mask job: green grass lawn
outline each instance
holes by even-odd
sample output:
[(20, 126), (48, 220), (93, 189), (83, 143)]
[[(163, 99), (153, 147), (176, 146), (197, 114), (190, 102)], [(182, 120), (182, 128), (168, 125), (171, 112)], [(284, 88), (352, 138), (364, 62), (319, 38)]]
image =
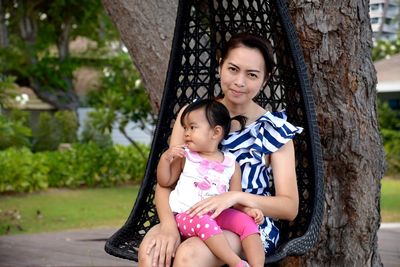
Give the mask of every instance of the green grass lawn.
[(400, 222), (400, 179), (396, 179), (398, 180), (386, 178), (382, 180), (381, 199), (381, 210), (382, 222)]
[[(90, 189), (68, 190), (64, 189), (60, 190), (54, 189), (40, 193), (14, 195), (10, 196), (0, 196), (0, 235), (8, 234), (31, 233), (93, 227), (109, 226), (118, 227), (123, 225), (130, 212), (138, 192), (138, 186), (125, 186), (125, 187)], [(388, 179), (386, 178), (382, 180), (382, 189), (381, 206), (382, 222), (400, 222), (400, 180)]]
[(61, 230), (68, 229), (85, 228), (107, 226), (122, 226), (129, 214), (138, 193), (138, 186), (127, 186), (123, 187), (73, 190), (55, 189), (40, 193), (26, 194), (7, 196), (0, 196), (0, 235), (22, 233), (30, 233)]

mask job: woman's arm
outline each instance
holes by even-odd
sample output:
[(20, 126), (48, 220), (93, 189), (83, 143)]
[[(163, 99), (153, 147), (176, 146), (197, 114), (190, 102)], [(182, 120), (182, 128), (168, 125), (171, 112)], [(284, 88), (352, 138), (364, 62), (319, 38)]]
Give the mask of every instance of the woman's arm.
[[(157, 234), (148, 238), (145, 245), (140, 247), (148, 256), (152, 255), (151, 261), (153, 266), (164, 266), (164, 263), (170, 267), (171, 259), (175, 254), (176, 250), (180, 243), (180, 237), (175, 218), (169, 205), (169, 196), (171, 192), (171, 188), (167, 187), (163, 187), (157, 184), (155, 191), (155, 202), (158, 216), (160, 221), (159, 228), (156, 232)], [(184, 139), (184, 132), (183, 128), (180, 124), (180, 119), (183, 109), (179, 113), (173, 128), (170, 140), (170, 147), (175, 146), (182, 143)]]
[(149, 240), (144, 248), (147, 255), (146, 257), (152, 256), (151, 261), (151, 266), (171, 266), (172, 258), (175, 254), (177, 248), (181, 242), (180, 237), (174, 216), (170, 208), (169, 202), (164, 200), (166, 199), (168, 200), (171, 190), (170, 188), (166, 187), (162, 187), (157, 184), (155, 191), (155, 202), (158, 216), (160, 220), (159, 229), (157, 234), (153, 238)]
[(292, 220), (297, 216), (299, 201), (295, 168), (295, 163), (294, 146), (292, 141), (289, 141), (277, 151), (271, 154), (271, 165), (273, 172), (275, 191), (275, 196), (260, 196), (253, 194), (242, 193), (236, 196), (236, 200), (235, 202), (245, 206), (261, 209), (266, 216), (279, 219)]

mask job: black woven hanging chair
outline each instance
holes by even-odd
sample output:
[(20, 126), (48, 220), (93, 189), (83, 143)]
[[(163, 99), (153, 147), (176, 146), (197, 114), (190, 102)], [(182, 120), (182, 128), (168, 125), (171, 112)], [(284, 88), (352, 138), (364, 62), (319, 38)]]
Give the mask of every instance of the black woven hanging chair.
[(288, 120), (295, 125), (303, 127), (304, 131), (294, 139), (296, 155), (296, 169), (300, 201), (298, 217), (292, 222), (280, 221), (281, 237), (278, 248), (274, 254), (266, 258), (266, 263), (278, 261), (289, 255), (302, 255), (310, 249), (318, 238), (323, 212), (323, 180), (322, 161), (319, 136), (316, 120), (313, 98), (301, 49), (284, 0), (217, 0), (211, 1), (189, 0), (180, 0), (178, 10), (172, 49), (159, 117), (143, 182), (132, 211), (124, 226), (108, 239), (105, 246), (106, 252), (115, 256), (136, 261), (138, 260), (137, 249), (146, 232), (154, 225), (159, 222), (154, 203), (154, 188), (156, 181), (156, 168), (160, 155), (168, 146), (168, 141), (176, 115), (181, 107), (196, 98), (205, 98), (217, 96), (220, 92), (217, 70), (218, 64), (216, 54), (234, 33), (245, 31), (253, 33), (269, 40), (273, 47), (276, 65), (272, 80), (257, 98), (258, 103), (271, 111), (286, 109)]

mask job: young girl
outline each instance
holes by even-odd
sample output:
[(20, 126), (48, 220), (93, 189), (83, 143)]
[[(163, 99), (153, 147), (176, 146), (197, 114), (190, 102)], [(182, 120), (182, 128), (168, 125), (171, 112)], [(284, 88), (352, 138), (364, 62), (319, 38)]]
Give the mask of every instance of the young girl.
[[(185, 144), (172, 147), (163, 153), (157, 168), (157, 178), (160, 186), (169, 187), (177, 183), (175, 188), (171, 193), (169, 200), (171, 209), (174, 213), (179, 231), (183, 238), (188, 238), (194, 236), (201, 238), (213, 253), (224, 262), (230, 266), (250, 266), (232, 250), (222, 232), (222, 229), (229, 230), (239, 235), (247, 258), (251, 267), (264, 266), (265, 259), (263, 246), (259, 235), (258, 224), (263, 223), (264, 219), (263, 213), (258, 209), (235, 205), (236, 209), (228, 208), (214, 219), (211, 210), (203, 215), (190, 216), (186, 211), (203, 199), (230, 191), (241, 191), (241, 177), (240, 168), (235, 160), (235, 156), (229, 152), (222, 152), (218, 149), (219, 143), (230, 133), (231, 119), (228, 111), (224, 105), (214, 100), (207, 99), (196, 101), (186, 107), (181, 116), (181, 123), (184, 129), (184, 138)], [(245, 117), (238, 116), (233, 119), (238, 120), (243, 127), (245, 124)]]

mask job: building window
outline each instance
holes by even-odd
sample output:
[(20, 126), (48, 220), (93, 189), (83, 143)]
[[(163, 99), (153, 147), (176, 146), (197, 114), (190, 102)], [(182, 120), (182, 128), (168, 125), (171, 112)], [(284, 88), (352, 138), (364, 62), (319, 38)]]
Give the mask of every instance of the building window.
[(373, 17), (375, 18), (371, 18), (370, 21), (371, 24), (378, 24), (379, 22), (379, 18), (377, 17)]
[(371, 4), (370, 7), (370, 11), (379, 11), (383, 9), (383, 4)]
[(391, 109), (396, 110), (400, 110), (400, 100), (398, 99), (390, 99), (388, 102), (389, 105)]

